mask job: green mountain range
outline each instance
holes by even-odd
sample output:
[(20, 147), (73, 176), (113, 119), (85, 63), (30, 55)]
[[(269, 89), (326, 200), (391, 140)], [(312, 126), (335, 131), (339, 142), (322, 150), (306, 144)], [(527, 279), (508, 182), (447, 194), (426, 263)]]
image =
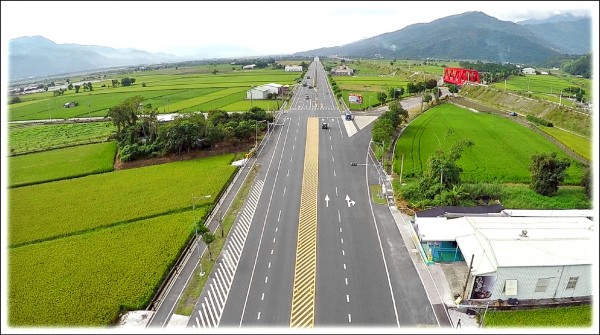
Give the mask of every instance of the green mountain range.
[(430, 22), (410, 25), (400, 30), (383, 34), (341, 46), (323, 48), (295, 53), (296, 56), (327, 56), (334, 55), (348, 57), (370, 58), (374, 57), (395, 58), (434, 58), (456, 60), (475, 60), (534, 64), (562, 54), (584, 54), (591, 51), (591, 19), (587, 18), (576, 20), (554, 22), (550, 20), (521, 24), (499, 20), (482, 12), (466, 12), (466, 13), (450, 16)]

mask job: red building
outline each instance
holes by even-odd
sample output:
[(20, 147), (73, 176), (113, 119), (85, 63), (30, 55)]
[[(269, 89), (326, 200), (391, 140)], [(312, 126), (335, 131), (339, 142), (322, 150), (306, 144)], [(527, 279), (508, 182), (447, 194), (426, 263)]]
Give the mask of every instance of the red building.
[(479, 83), (480, 79), (478, 71), (460, 68), (448, 68), (448, 67), (444, 69), (444, 74), (443, 79), (445, 83), (450, 83), (459, 85), (463, 85), (466, 82), (472, 82)]

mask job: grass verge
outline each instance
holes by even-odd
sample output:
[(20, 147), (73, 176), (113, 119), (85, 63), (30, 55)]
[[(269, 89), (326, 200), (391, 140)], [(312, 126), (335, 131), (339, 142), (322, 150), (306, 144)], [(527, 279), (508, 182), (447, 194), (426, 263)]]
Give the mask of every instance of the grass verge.
[(381, 185), (377, 184), (373, 185), (370, 185), (370, 189), (371, 197), (372, 201), (377, 204), (387, 205), (387, 201), (385, 197), (386, 196), (382, 196), (381, 191)]
[[(242, 209), (246, 198), (251, 189), (260, 166), (256, 165), (249, 173), (246, 179), (240, 189), (236, 197), (233, 201), (229, 210), (222, 219), (220, 230), (218, 227), (214, 233), (215, 239), (210, 248), (213, 257), (212, 258), (216, 260), (222, 249), (228, 234), (232, 227), (239, 213)], [(201, 261), (201, 266), (195, 270), (191, 280), (185, 289), (175, 309), (175, 314), (190, 316), (203, 290), (205, 284), (214, 265), (215, 261), (210, 259), (209, 254), (204, 254)], [(206, 273), (202, 276), (200, 275), (201, 270)]]
[(576, 306), (574, 307), (565, 307), (545, 309), (512, 310), (510, 311), (488, 311), (484, 324), (484, 328), (513, 328), (520, 327), (545, 328), (549, 327), (568, 328), (592, 327), (592, 313), (591, 306)]

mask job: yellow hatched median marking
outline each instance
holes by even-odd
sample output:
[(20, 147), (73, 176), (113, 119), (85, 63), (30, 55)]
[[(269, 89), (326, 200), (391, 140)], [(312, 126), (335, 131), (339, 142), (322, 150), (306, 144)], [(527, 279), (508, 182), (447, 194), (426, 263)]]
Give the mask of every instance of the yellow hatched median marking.
[(318, 118), (308, 118), (302, 188), (299, 218), (298, 235), (293, 292), (291, 310), (290, 326), (295, 328), (304, 327), (314, 327), (314, 319), (315, 282), (316, 266), (316, 242), (317, 216), (318, 164), (319, 130)]

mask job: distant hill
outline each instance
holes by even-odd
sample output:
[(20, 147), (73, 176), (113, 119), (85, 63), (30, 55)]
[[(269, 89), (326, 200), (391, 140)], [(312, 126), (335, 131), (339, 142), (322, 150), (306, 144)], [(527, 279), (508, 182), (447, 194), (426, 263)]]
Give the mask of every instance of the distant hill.
[(532, 32), (541, 40), (545, 40), (563, 53), (580, 55), (592, 52), (592, 22), (590, 17), (583, 18), (570, 15), (558, 15), (545, 20), (528, 21), (518, 22)]
[(564, 22), (577, 21), (582, 19), (582, 16), (577, 16), (570, 13), (562, 13), (564, 14), (560, 14), (554, 15), (544, 19), (530, 19), (517, 22), (517, 23), (522, 25), (535, 24), (540, 24), (551, 23)]
[[(566, 49), (573, 50), (575, 46), (567, 47), (554, 40), (549, 41), (540, 34), (534, 25), (524, 25), (506, 21), (502, 21), (481, 12), (466, 12), (466, 13), (450, 16), (427, 23), (413, 24), (402, 29), (362, 40), (345, 45), (318, 49), (295, 53), (296, 56), (326, 56), (333, 55), (370, 58), (378, 54), (386, 58), (434, 58), (464, 60), (478, 60), (487, 61), (535, 64), (564, 53)], [(559, 34), (560, 28), (556, 27), (557, 33), (551, 35), (564, 36)], [(565, 23), (558, 21), (557, 25)], [(588, 34), (592, 34), (590, 28)], [(581, 50), (585, 49), (584, 45)]]
[(28, 36), (10, 40), (8, 54), (9, 80), (31, 77), (47, 76), (107, 68), (112, 67), (151, 64), (178, 61), (178, 57), (171, 55), (159, 53), (151, 53), (134, 49), (118, 49), (100, 46), (72, 44), (58, 44), (41, 36)]

